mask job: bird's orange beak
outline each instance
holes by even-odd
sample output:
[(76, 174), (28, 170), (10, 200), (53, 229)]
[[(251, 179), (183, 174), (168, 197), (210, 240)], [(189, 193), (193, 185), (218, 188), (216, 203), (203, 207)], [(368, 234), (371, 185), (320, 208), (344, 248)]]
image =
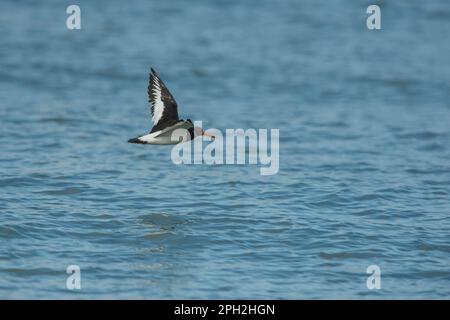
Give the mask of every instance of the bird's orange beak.
[(210, 138), (212, 140), (216, 139), (215, 138), (215, 136), (209, 134), (205, 131), (202, 131), (202, 136), (204, 136)]

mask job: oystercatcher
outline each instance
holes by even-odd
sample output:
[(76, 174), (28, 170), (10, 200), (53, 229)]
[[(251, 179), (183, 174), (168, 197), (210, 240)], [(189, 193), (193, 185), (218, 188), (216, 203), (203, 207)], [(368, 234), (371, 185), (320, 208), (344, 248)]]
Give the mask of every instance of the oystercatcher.
[(151, 105), (151, 111), (153, 126), (149, 134), (144, 135), (134, 138), (128, 140), (129, 143), (150, 144), (157, 144), (161, 145), (176, 144), (183, 141), (173, 141), (171, 137), (172, 133), (177, 129), (184, 129), (188, 131), (191, 139), (193, 139), (199, 136), (205, 136), (214, 139), (214, 136), (209, 135), (201, 128), (195, 127), (190, 119), (185, 120), (179, 119), (178, 115), (177, 104), (174, 98), (156, 71), (152, 67), (149, 77), (148, 94)]

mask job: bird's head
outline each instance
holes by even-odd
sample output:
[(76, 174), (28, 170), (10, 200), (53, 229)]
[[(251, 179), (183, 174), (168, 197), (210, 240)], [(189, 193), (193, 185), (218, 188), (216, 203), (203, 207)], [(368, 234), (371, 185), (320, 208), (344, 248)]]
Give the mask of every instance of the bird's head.
[(216, 139), (215, 138), (215, 136), (207, 133), (206, 131), (199, 127), (194, 127), (194, 136), (193, 138), (199, 137), (200, 136), (207, 137), (212, 140)]

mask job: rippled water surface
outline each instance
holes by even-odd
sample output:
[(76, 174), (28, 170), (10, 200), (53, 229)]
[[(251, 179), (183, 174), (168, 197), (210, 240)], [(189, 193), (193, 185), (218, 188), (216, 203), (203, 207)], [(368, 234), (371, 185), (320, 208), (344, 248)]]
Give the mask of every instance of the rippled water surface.
[[(82, 30), (66, 29), (66, 4), (59, 1), (1, 1), (0, 8), (0, 298), (8, 298), (358, 298), (450, 298), (450, 41), (450, 2), (386, 1), (382, 3), (382, 31), (367, 31), (366, 22), (368, 1), (169, 1), (77, 1), (81, 8)], [(156, 67), (178, 101), (180, 114), (214, 128), (280, 128), (280, 169), (277, 175), (261, 176), (258, 165), (174, 165), (170, 159), (171, 146), (145, 146), (125, 143), (150, 128), (146, 90), (149, 67)], [(75, 264), (81, 266), (81, 291), (66, 290), (66, 267)], [(381, 290), (366, 289), (367, 267), (374, 264), (381, 268)]]

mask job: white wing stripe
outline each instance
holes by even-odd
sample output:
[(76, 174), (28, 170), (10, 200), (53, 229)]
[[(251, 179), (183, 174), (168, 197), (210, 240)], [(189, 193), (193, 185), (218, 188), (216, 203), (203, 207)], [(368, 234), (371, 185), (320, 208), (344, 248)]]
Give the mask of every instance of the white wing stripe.
[(161, 98), (161, 88), (158, 79), (155, 77), (153, 77), (154, 83), (154, 87), (152, 90), (155, 96), (155, 100), (153, 103), (154, 110), (152, 118), (153, 124), (156, 125), (162, 117), (164, 109), (164, 104)]

